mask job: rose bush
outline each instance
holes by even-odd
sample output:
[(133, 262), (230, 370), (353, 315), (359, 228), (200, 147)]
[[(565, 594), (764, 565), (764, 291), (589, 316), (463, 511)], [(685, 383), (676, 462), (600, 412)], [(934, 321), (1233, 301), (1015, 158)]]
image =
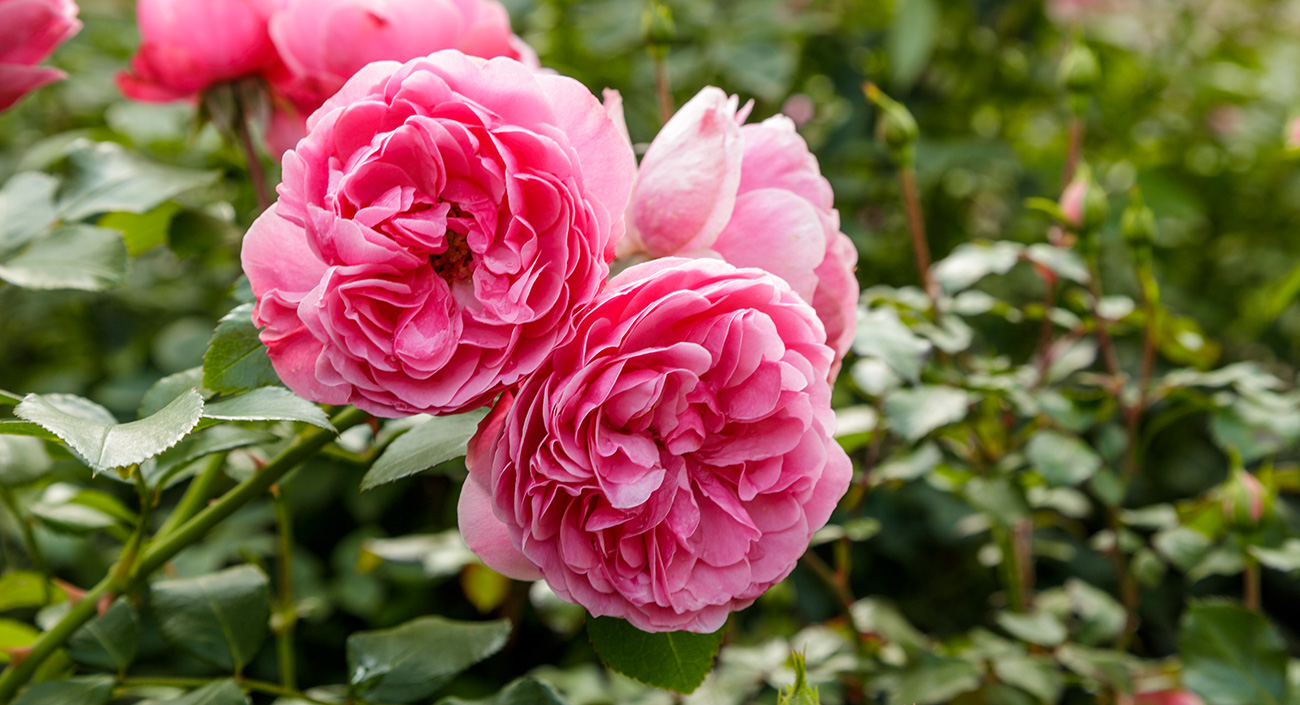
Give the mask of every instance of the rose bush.
[(494, 0), (406, 0), (378, 3), (368, 0), (288, 0), (270, 21), (270, 36), (283, 61), (283, 68), (271, 77), (276, 89), (286, 100), (279, 104), (270, 132), (271, 149), (278, 154), (292, 147), (305, 133), (305, 119), (365, 64), (379, 60), (404, 61), (444, 49), (457, 49), (469, 55), (485, 58), (509, 57), (537, 67), (536, 54), (511, 32), (510, 20), (504, 6)]
[(273, 68), (278, 60), (268, 34), (267, 25), (277, 0), (139, 0), (137, 7), (138, 23), (142, 40), (128, 71), (118, 74), (118, 84), (124, 95), (137, 100), (162, 102), (194, 97), (214, 84), (254, 75)]
[(6, 110), (31, 91), (66, 76), (63, 72), (54, 68), (35, 65), (50, 55), (56, 47), (77, 33), (81, 28), (81, 22), (77, 19), (78, 7), (73, 0), (0, 0), (0, 111)]
[(285, 156), (279, 202), (259, 217), (245, 238), (241, 260), (258, 300), (254, 316), (278, 374), (291, 389), (308, 399), (333, 404), (350, 403), (381, 416), (456, 412), (480, 406), (538, 367), (569, 328), (572, 309), (591, 300), (604, 283), (630, 191), (634, 165), (631, 149), (595, 97), (574, 79), (538, 74), (512, 59), (480, 60), (450, 49), (405, 63), (377, 62), (359, 72), (309, 120), (309, 135)]
[(733, 610), (738, 610), (788, 574), (848, 487), (850, 460), (832, 437), (834, 421), (827, 378), (833, 355), (814, 310), (778, 278), (756, 269), (739, 269), (717, 260), (668, 258), (628, 268), (576, 319), (575, 332), (513, 396), (506, 395), (483, 422), (470, 448), (458, 515), (467, 544), (494, 569), (522, 580), (544, 577), (559, 596), (585, 606), (591, 614), (617, 616), (646, 631), (715, 631)]
[(643, 252), (651, 256), (714, 256), (743, 267), (758, 267), (779, 275), (813, 305), (826, 328), (828, 341), (836, 354), (830, 373), (835, 374), (854, 337), (859, 286), (853, 272), (858, 257), (854, 245), (840, 230), (831, 188), (791, 119), (780, 114), (757, 124), (743, 125), (750, 107), (738, 111), (738, 99), (714, 87), (705, 87), (664, 125), (641, 162), (629, 212), (630, 234), (622, 252)]

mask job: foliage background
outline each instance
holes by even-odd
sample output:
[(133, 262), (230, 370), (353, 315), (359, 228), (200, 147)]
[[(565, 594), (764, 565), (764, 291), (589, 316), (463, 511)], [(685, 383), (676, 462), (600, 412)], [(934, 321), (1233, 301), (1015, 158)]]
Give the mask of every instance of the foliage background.
[[(843, 228), (859, 248), (865, 310), (905, 324), (901, 333), (870, 318), (860, 334), (931, 349), (899, 359), (866, 342), (845, 367), (836, 395), (860, 479), (835, 521), (841, 529), (789, 578), (730, 623), (717, 672), (691, 702), (775, 702), (775, 685), (790, 682), (789, 649), (804, 649), (824, 702), (1126, 702), (1127, 692), (1192, 685), (1207, 702), (1290, 702), (1300, 691), (1282, 681), (1300, 624), (1300, 540), (1293, 504), (1300, 482), (1294, 449), (1300, 430), (1294, 366), (1300, 347), (1299, 169), (1285, 127), (1300, 111), (1300, 3), (1253, 0), (1108, 0), (1076, 22), (1029, 0), (734, 0), (706, 4), (673, 0), (666, 59), (677, 105), (710, 83), (755, 101), (755, 117), (794, 112), (835, 192)], [(193, 105), (140, 105), (123, 100), (112, 80), (138, 42), (130, 2), (81, 0), (84, 30), (54, 57), (71, 76), (0, 117), (0, 181), (23, 170), (68, 171), (64, 154), (76, 138), (115, 142), (151, 160), (221, 174), (142, 216), (108, 215), (99, 224), (123, 229), (132, 257), (126, 280), (108, 292), (38, 291), (0, 284), (0, 389), (81, 394), (129, 420), (156, 380), (200, 364), (218, 319), (249, 295), (239, 281), (238, 246), (257, 206), (240, 157), (210, 126), (195, 129)], [(454, 680), (440, 695), (486, 696), (527, 671), (544, 678), (574, 702), (672, 702), (673, 697), (602, 671), (581, 628), (582, 613), (482, 569), (448, 539), (463, 467), (453, 460), (424, 475), (359, 493), (358, 483), (375, 452), (363, 429), (314, 459), (285, 485), (293, 523), (299, 681), (304, 687), (346, 682), (346, 636), (432, 614), (462, 619), (504, 615), (518, 624), (505, 650)], [(937, 261), (974, 241), (1046, 242), (1053, 222), (1024, 201), (1060, 195), (1072, 111), (1057, 66), (1074, 40), (1087, 41), (1101, 67), (1084, 112), (1083, 156), (1110, 197), (1110, 218), (1097, 234), (1100, 283), (1118, 312), (1111, 324), (1127, 390), (1118, 396), (1094, 345), (1046, 385), (1022, 376), (1038, 357), (1044, 281), (1026, 264), (978, 281), (977, 288), (999, 302), (940, 323), (956, 343), (934, 331), (919, 290), (894, 161), (874, 136), (878, 115), (860, 89), (872, 80), (910, 108), (921, 128), (916, 161), (931, 248)], [(642, 0), (511, 0), (514, 25), (550, 68), (623, 94), (633, 142), (647, 143), (659, 127)], [(1157, 218), (1150, 261), (1161, 292), (1157, 363), (1136, 441), (1126, 440), (1122, 405), (1135, 403), (1144, 331), (1158, 319), (1143, 312), (1136, 254), (1121, 238), (1119, 222), (1135, 185)], [(276, 571), (276, 526), (269, 499), (255, 502), (172, 563), (173, 576), (195, 576), (245, 562)], [(81, 587), (100, 579), (121, 548), (112, 531), (67, 529), (36, 517), (33, 528), (55, 574)], [(93, 488), (130, 506), (134, 493), (51, 446), (54, 469), (38, 483), (11, 490), (30, 509), (57, 483)], [(213, 668), (171, 649), (147, 620), (132, 675), (210, 676)], [(1095, 308), (1084, 285), (1063, 283), (1055, 337), (1096, 341)], [(16, 516), (0, 512), (5, 571), (32, 567)], [(1262, 479), (1269, 510), (1263, 523), (1241, 518), (1242, 483), (1234, 467)], [(956, 409), (923, 398), (910, 413), (887, 400), (911, 388), (962, 390)], [(1213, 613), (1215, 595), (1240, 605), (1250, 571), (1262, 574), (1262, 621), (1241, 607)], [(269, 640), (246, 669), (251, 677), (276, 680), (276, 658)], [(1044, 428), (1071, 452), (1053, 462), (1028, 447)], [(1126, 585), (1140, 596), (1135, 634), (1123, 628)], [(1033, 580), (1006, 577), (1019, 539)], [(948, 409), (952, 423), (914, 425), (926, 409)], [(1202, 654), (1200, 628), (1235, 647)], [(1230, 681), (1245, 679), (1263, 688), (1236, 701)], [(227, 487), (253, 465), (233, 454)], [(906, 357), (921, 367), (911, 385), (898, 372)], [(3, 616), (32, 623), (37, 610), (20, 606)], [(993, 272), (987, 256), (975, 254), (965, 264)], [(1139, 448), (1131, 481), (1124, 448)], [(1201, 374), (1243, 361), (1225, 378)], [(1187, 617), (1199, 604), (1208, 627)]]

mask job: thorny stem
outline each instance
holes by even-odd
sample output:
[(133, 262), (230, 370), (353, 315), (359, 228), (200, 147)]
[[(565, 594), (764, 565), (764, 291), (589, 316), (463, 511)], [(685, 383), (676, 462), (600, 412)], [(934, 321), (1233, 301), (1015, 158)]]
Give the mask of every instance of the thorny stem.
[[(32, 644), (30, 656), (18, 664), (11, 664), (0, 676), (0, 705), (10, 703), (17, 692), (32, 676), (38, 667), (70, 638), (74, 632), (96, 614), (98, 601), (106, 595), (128, 593), (144, 585), (150, 575), (182, 550), (197, 542), (215, 526), (246, 504), (264, 493), (284, 476), (335, 438), (336, 431), (316, 428), (303, 434), (263, 467), (257, 474), (241, 483), (167, 535), (161, 535), (135, 560), (140, 547), (138, 530), (115, 566), (49, 630), (45, 632)], [(349, 406), (332, 419), (333, 426), (340, 432), (365, 421), (367, 413)]]
[(1004, 527), (994, 526), (993, 533), (1003, 558), (1000, 563), (1004, 585), (1007, 595), (1007, 604), (1014, 612), (1024, 612), (1027, 608), (1027, 602), (1025, 593), (1023, 576), (1026, 568), (1021, 565), (1021, 557), (1020, 552), (1015, 545), (1016, 541), (1013, 532)]
[(239, 90), (234, 91), (237, 110), (234, 128), (246, 161), (249, 174), (258, 204), (259, 213), (269, 208), (273, 200), (270, 194), (262, 168), (261, 157), (252, 139), (251, 123), (252, 119), (251, 112), (244, 103)]
[(19, 525), (25, 546), (33, 565), (42, 577), (42, 601), (47, 604), (50, 599), (50, 580), (51, 576), (48, 564), (36, 538), (30, 517), (25, 516), (21, 511), (11, 489), (7, 487), (0, 487), (0, 500), (13, 516), (15, 521)]
[(278, 537), (278, 573), (279, 603), (277, 607), (279, 618), (275, 626), (277, 656), (281, 683), (285, 688), (296, 689), (296, 671), (294, 647), (294, 636), (297, 618), (297, 610), (294, 600), (292, 551), (293, 547), (292, 520), (282, 485), (273, 485), (271, 489)]
[(1259, 562), (1252, 556), (1248, 556), (1246, 562), (1243, 578), (1243, 600), (1245, 607), (1252, 611), (1259, 612), (1261, 605), (1261, 571)]
[(213, 487), (221, 476), (221, 471), (227, 457), (227, 453), (216, 453), (209, 457), (202, 468), (190, 483), (180, 500), (157, 533), (157, 537), (165, 536), (192, 517), (209, 500)]
[(931, 260), (917, 185), (915, 167), (908, 165), (902, 167), (899, 172), (900, 188), (905, 206), (917, 269), (924, 290), (933, 304), (937, 303), (939, 296), (938, 287), (930, 272)]
[(1053, 323), (1050, 315), (1056, 304), (1056, 284), (1055, 277), (1049, 274), (1040, 272), (1046, 290), (1044, 296), (1044, 311), (1041, 323), (1037, 348), (1037, 367), (1036, 386), (1041, 387), (1046, 381), (1047, 372), (1050, 367), (1053, 356), (1052, 344), (1053, 340)]
[(852, 607), (856, 600), (849, 589), (846, 582), (819, 556), (812, 550), (808, 550), (801, 556), (800, 561), (806, 566), (811, 569), (815, 576), (820, 580), (835, 594), (842, 612), (847, 617), (851, 617)]
[(1080, 116), (1076, 115), (1070, 119), (1067, 152), (1062, 175), (1062, 191), (1073, 179), (1080, 159), (1084, 134), (1084, 122)]
[(667, 123), (672, 116), (674, 111), (670, 80), (666, 63), (666, 49), (654, 45), (651, 49), (653, 61), (657, 101), (661, 119), (661, 123)]

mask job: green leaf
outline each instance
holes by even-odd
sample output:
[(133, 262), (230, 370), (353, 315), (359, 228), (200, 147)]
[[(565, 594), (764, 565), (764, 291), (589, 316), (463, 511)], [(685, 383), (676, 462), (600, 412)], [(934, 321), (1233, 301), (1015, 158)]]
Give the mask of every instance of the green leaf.
[[(43, 606), (47, 604), (46, 596), (47, 592), (43, 586), (45, 579), (41, 574), (33, 571), (15, 571), (0, 576), (0, 613), (10, 610)], [(60, 593), (51, 586), (48, 593), (51, 598), (57, 597)]]
[(905, 439), (912, 442), (919, 440), (935, 429), (963, 419), (972, 400), (966, 391), (950, 387), (928, 385), (893, 392), (885, 400), (884, 411), (891, 428)]
[(478, 700), (466, 700), (454, 697), (439, 700), (437, 705), (567, 705), (566, 701), (561, 698), (551, 687), (534, 679), (525, 677), (512, 683), (490, 698)]
[(1079, 283), (1087, 283), (1090, 278), (1086, 264), (1078, 254), (1071, 250), (1040, 242), (1028, 246), (1025, 250), (1026, 258), (1053, 271), (1057, 276)]
[(482, 409), (452, 416), (436, 417), (415, 426), (392, 442), (364, 476), (361, 483), (361, 490), (368, 490), (380, 485), (422, 472), (442, 462), (465, 455), (470, 438), (474, 435), (480, 422), (487, 415), (487, 409)]
[(12, 406), (21, 402), (21, 396), (6, 390), (0, 389), (0, 404)]
[(0, 619), (0, 665), (12, 661), (12, 655), (3, 649), (27, 647), (38, 639), (41, 632), (35, 628), (25, 623), (8, 619)]
[(643, 683), (685, 694), (691, 693), (700, 685), (711, 670), (720, 645), (723, 629), (707, 635), (683, 631), (651, 633), (642, 632), (624, 620), (611, 617), (598, 617), (588, 620), (588, 631), (591, 642), (601, 660), (610, 668)]
[(959, 695), (977, 689), (982, 681), (980, 670), (976, 665), (964, 660), (925, 654), (920, 661), (903, 672), (898, 681), (898, 689), (891, 694), (889, 701), (890, 705), (933, 705), (947, 702)]
[(882, 361), (897, 375), (913, 383), (917, 382), (926, 357), (932, 348), (931, 343), (913, 333), (901, 320), (897, 312), (891, 308), (883, 307), (860, 312), (857, 331), (853, 345), (854, 351), (865, 357), (873, 357)]
[(1182, 618), (1178, 649), (1183, 662), (1183, 684), (1212, 705), (1277, 705), (1286, 701), (1288, 688), (1286, 673), (1288, 659), (1285, 642), (1279, 632), (1263, 615), (1234, 604), (1219, 602), (1194, 602)]
[(1102, 460), (1088, 445), (1078, 438), (1048, 429), (1037, 431), (1025, 446), (1025, 454), (1031, 463), (1051, 486), (1073, 486), (1083, 483), (1095, 475), (1102, 465)]
[(957, 246), (950, 255), (933, 266), (932, 274), (937, 282), (949, 293), (955, 293), (969, 287), (990, 274), (1006, 274), (1018, 263), (1022, 252), (1022, 247), (1017, 243), (1005, 241), (964, 243)]
[(1063, 666), (1086, 678), (1125, 692), (1132, 692), (1132, 673), (1134, 661), (1128, 654), (1109, 649), (1100, 649), (1087, 647), (1067, 642), (1056, 650), (1056, 657)]
[(54, 442), (59, 442), (60, 440), (57, 436), (37, 424), (23, 421), (4, 420), (6, 421), (0, 421), (0, 435), (33, 437)]
[(56, 219), (53, 200), (59, 181), (54, 177), (39, 172), (24, 172), (13, 175), (0, 189), (0, 254), (18, 249), (45, 231)]
[(328, 430), (334, 430), (327, 415), (316, 405), (299, 397), (283, 387), (268, 387), (255, 389), (231, 398), (207, 404), (203, 410), (203, 418), (231, 421), (265, 421), (272, 420), (304, 422)]
[(1255, 546), (1251, 546), (1247, 549), (1264, 565), (1270, 568), (1285, 572), (1291, 572), (1300, 571), (1300, 538), (1287, 538), (1282, 546), (1277, 548), (1270, 548)]
[(38, 438), (0, 435), (0, 486), (19, 486), (29, 484), (44, 477), (52, 467), (52, 462), (45, 448), (44, 442)]
[(1065, 588), (1073, 607), (1075, 640), (1086, 645), (1099, 645), (1112, 642), (1123, 630), (1127, 622), (1127, 615), (1124, 607), (1111, 595), (1077, 578), (1071, 578), (1066, 581)]
[(158, 582), (151, 589), (151, 606), (163, 635), (170, 643), (222, 669), (238, 672), (256, 653), (267, 634), (271, 603), (268, 579), (262, 571), (252, 566), (245, 565), (193, 578)]
[(935, 0), (909, 0), (896, 4), (896, 12), (888, 38), (888, 47), (892, 81), (895, 86), (906, 88), (912, 85), (928, 62), (935, 43), (941, 16)]
[(61, 190), (58, 206), (59, 216), (66, 220), (80, 220), (95, 214), (117, 212), (146, 213), (179, 193), (214, 182), (220, 173), (213, 171), (198, 171), (159, 164), (142, 158), (127, 151), (118, 144), (106, 143), (84, 143), (74, 148), (68, 155), (73, 171)]
[(74, 661), (93, 667), (123, 672), (135, 659), (139, 643), (139, 619), (134, 608), (125, 598), (119, 598), (101, 615), (74, 632), (68, 643), (69, 654)]
[(417, 701), (430, 696), (460, 672), (499, 651), (505, 644), (511, 630), (510, 621), (462, 622), (431, 616), (416, 619), (392, 629), (353, 633), (347, 640), (347, 657), (351, 684), (362, 698), (369, 701), (405, 703)]
[(1068, 632), (1065, 627), (1054, 615), (1040, 611), (1031, 613), (1000, 612), (997, 616), (997, 623), (1008, 633), (1019, 640), (1043, 646), (1055, 646), (1065, 641)]
[(110, 213), (99, 219), (97, 223), (99, 227), (113, 229), (121, 232), (129, 253), (135, 257), (167, 243), (169, 229), (172, 219), (182, 209), (178, 203), (168, 201), (144, 214), (122, 212)]
[(13, 257), (0, 264), (0, 278), (17, 286), (33, 289), (74, 289), (96, 291), (115, 285), (123, 279), (126, 272), (128, 253), (120, 232), (82, 224), (74, 224), (61, 227), (50, 234), (34, 241)]
[(203, 410), (203, 400), (197, 391), (191, 390), (177, 398), (157, 413), (134, 422), (119, 424), (106, 409), (84, 398), (59, 394), (43, 395), (29, 394), (15, 410), (17, 416), (40, 425), (55, 434), (85, 460), (95, 472), (139, 463), (173, 446), (196, 427)]
[(29, 508), (32, 515), (54, 530), (64, 533), (80, 534), (101, 530), (111, 530), (123, 525), (135, 524), (136, 516), (112, 495), (96, 490), (92, 490), (65, 483), (55, 483), (46, 488), (40, 500)]
[(106, 676), (92, 676), (47, 682), (33, 685), (19, 695), (12, 705), (105, 705), (112, 697), (113, 678)]
[(795, 673), (795, 680), (793, 684), (782, 688), (778, 694), (778, 705), (820, 705), (818, 688), (809, 686), (807, 682), (806, 663), (802, 653), (794, 652), (792, 656)]
[(213, 682), (188, 693), (181, 697), (166, 701), (166, 705), (248, 705), (248, 698), (238, 685), (233, 680), (222, 680)]
[(265, 347), (258, 337), (258, 332), (251, 319), (253, 304), (244, 304), (235, 308), (222, 318), (214, 332), (204, 359), (203, 370), (203, 386), (212, 391), (225, 394), (241, 392), (258, 387), (281, 384), (274, 371)]
[(198, 366), (161, 378), (151, 386), (142, 399), (138, 413), (141, 418), (157, 412), (190, 389), (196, 389), (203, 395), (205, 399), (209, 396), (202, 387), (203, 369)]
[(914, 449), (904, 449), (879, 465), (869, 479), (874, 483), (894, 481), (910, 481), (922, 477), (938, 466), (942, 459), (942, 452), (934, 442), (927, 442)]
[(182, 480), (189, 474), (187, 464), (210, 454), (276, 441), (277, 436), (271, 433), (222, 424), (188, 436), (175, 446), (159, 455), (153, 463), (141, 464), (140, 469), (150, 487), (169, 487)]
[(999, 680), (1032, 694), (1039, 702), (1050, 703), (1058, 703), (1066, 682), (1064, 677), (1055, 663), (1046, 658), (1030, 656), (1005, 656), (990, 661)]

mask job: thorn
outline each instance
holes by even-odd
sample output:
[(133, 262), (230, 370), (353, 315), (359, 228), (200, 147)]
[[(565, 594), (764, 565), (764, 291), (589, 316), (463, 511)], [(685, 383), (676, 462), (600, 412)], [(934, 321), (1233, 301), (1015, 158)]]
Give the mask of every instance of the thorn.
[(107, 612), (109, 608), (115, 600), (115, 595), (110, 592), (101, 596), (96, 604), (96, 608), (98, 615), (102, 617)]
[(368, 423), (373, 433), (376, 437), (379, 433), (379, 421), (377, 417), (371, 415), (368, 419)]
[(0, 647), (0, 651), (8, 654), (11, 658), (11, 667), (16, 667), (23, 663), (32, 654), (32, 647), (28, 646), (22, 647)]
[(64, 592), (69, 602), (73, 604), (80, 601), (85, 596), (86, 591), (81, 589), (74, 585), (56, 577), (50, 579), (54, 585)]

